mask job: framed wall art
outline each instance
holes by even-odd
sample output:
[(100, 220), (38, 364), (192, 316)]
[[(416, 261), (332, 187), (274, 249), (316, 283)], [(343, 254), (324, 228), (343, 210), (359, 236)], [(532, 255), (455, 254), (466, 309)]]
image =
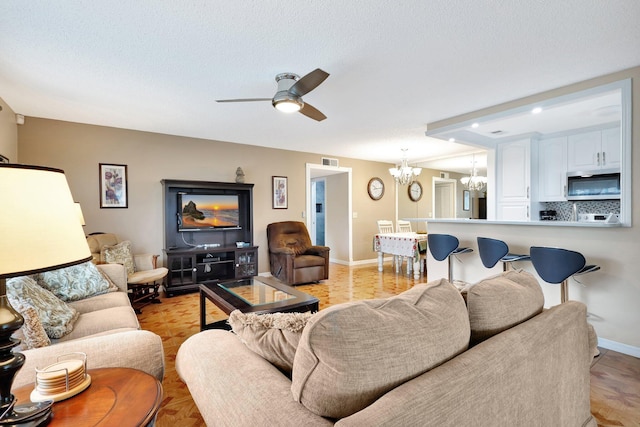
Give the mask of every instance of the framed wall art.
[(272, 176), (272, 205), (273, 209), (288, 209), (288, 197), (287, 193), (288, 189), (287, 181), (287, 177), (277, 176)]
[(463, 210), (465, 211), (469, 211), (470, 209), (470, 191), (468, 190), (464, 190), (463, 193)]
[(127, 170), (127, 165), (109, 164), (99, 163), (100, 208), (128, 208)]

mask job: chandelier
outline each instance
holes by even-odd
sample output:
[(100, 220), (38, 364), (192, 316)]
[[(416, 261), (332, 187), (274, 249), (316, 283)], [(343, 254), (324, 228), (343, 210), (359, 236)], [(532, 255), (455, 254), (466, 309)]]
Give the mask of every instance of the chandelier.
[(402, 149), (403, 153), (403, 156), (401, 165), (389, 169), (390, 174), (393, 176), (396, 182), (402, 185), (407, 185), (415, 181), (418, 175), (420, 175), (422, 168), (418, 168), (410, 167), (407, 160), (406, 153), (407, 149)]
[(482, 191), (485, 189), (487, 182), (487, 177), (483, 176), (478, 176), (477, 174), (475, 158), (475, 153), (472, 160), (473, 164), (471, 174), (470, 176), (459, 179), (465, 188), (471, 191)]

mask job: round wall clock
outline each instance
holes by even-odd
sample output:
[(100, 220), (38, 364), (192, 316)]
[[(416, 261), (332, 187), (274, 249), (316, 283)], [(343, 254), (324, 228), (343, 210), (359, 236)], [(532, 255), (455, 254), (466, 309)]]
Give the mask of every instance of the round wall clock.
[(408, 193), (409, 197), (412, 201), (416, 202), (421, 199), (423, 193), (423, 189), (421, 185), (418, 181), (413, 181), (408, 188)]
[(384, 184), (382, 180), (378, 177), (374, 177), (369, 180), (367, 188), (370, 198), (374, 200), (379, 200), (383, 197), (385, 188), (384, 189)]

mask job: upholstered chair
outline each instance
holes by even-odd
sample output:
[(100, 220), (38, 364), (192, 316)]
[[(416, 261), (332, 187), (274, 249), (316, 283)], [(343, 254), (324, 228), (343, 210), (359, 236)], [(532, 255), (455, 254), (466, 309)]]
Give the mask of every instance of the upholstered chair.
[(329, 247), (312, 245), (307, 228), (303, 222), (293, 221), (271, 223), (267, 227), (267, 235), (269, 252), (270, 270), (272, 275), (283, 282), (292, 285), (315, 282), (328, 279), (329, 269)]
[(140, 313), (142, 307), (150, 303), (159, 303), (159, 288), (168, 273), (168, 269), (164, 267), (157, 267), (157, 261), (158, 255), (150, 254), (132, 254), (131, 249), (131, 243), (126, 240), (122, 240), (114, 233), (93, 233), (86, 237), (93, 258), (93, 262), (97, 264), (110, 263), (119, 263), (124, 265), (127, 271), (127, 279), (131, 301), (136, 312)]

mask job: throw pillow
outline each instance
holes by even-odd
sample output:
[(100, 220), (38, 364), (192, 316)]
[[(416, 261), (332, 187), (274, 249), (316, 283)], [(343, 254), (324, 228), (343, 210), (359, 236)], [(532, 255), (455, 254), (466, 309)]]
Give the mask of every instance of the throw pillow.
[(311, 317), (303, 331), (294, 359), (291, 388), (295, 400), (317, 415), (333, 418), (344, 418), (368, 406), (388, 391), (464, 352), (468, 346), (470, 333), (468, 316), (464, 302), (458, 291), (446, 279), (418, 285), (400, 295), (387, 299), (369, 300), (340, 304), (324, 309)]
[(22, 342), (21, 349), (30, 349), (44, 347), (51, 344), (50, 338), (47, 335), (41, 322), (37, 312), (31, 305), (23, 305), (13, 308), (21, 314), (24, 320), (23, 326), (21, 327), (22, 335), (20, 338)]
[(108, 283), (108, 292), (116, 292), (120, 290), (119, 288), (108, 275), (103, 270), (99, 269), (98, 270), (102, 276)]
[(244, 313), (236, 310), (231, 313), (228, 321), (234, 333), (253, 351), (287, 374), (291, 373), (296, 350), (303, 329), (312, 313), (278, 313), (266, 314)]
[(40, 286), (31, 277), (25, 276), (12, 278), (7, 280), (6, 284), (7, 296), (13, 307), (27, 306), (31, 306), (35, 309), (40, 320), (49, 338), (55, 339), (60, 338), (72, 331), (74, 323), (77, 319), (79, 314), (76, 310), (55, 296), (54, 294)]
[(131, 241), (124, 241), (112, 246), (104, 246), (101, 251), (101, 261), (107, 263), (116, 263), (123, 264), (127, 270), (127, 274), (130, 275), (135, 272), (135, 266), (131, 250)]
[(522, 270), (513, 270), (483, 280), (469, 287), (466, 295), (471, 331), (471, 344), (474, 345), (501, 332), (527, 320), (542, 312), (544, 301), (544, 295), (538, 282), (533, 275)]
[(33, 276), (39, 285), (50, 291), (59, 298), (64, 301), (75, 301), (108, 292), (110, 284), (92, 262), (85, 262), (85, 263), (73, 266), (37, 274)]

